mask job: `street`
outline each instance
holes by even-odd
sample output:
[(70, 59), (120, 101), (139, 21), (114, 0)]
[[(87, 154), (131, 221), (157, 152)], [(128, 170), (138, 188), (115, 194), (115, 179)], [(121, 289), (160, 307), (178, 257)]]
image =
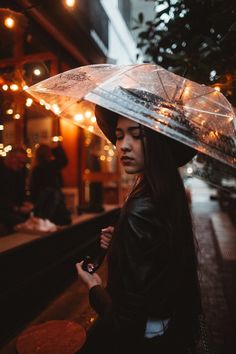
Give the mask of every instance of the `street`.
[[(235, 263), (225, 265), (219, 258), (216, 249), (216, 243), (211, 222), (211, 215), (219, 210), (218, 202), (210, 199), (210, 195), (215, 193), (214, 189), (210, 188), (201, 180), (193, 178), (189, 183), (192, 194), (192, 211), (199, 248), (200, 273), (203, 307), (205, 313), (209, 338), (210, 352), (214, 354), (235, 354), (236, 350), (235, 337), (232, 333), (236, 333), (235, 326), (235, 314), (232, 307), (235, 302), (235, 286), (232, 281), (235, 277), (236, 271)], [(231, 289), (230, 293), (227, 289)]]

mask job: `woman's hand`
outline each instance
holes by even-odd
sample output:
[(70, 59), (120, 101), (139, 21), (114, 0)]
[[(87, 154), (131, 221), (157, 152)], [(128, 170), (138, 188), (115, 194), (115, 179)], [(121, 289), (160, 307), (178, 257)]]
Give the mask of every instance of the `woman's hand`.
[(102, 285), (102, 281), (99, 275), (96, 273), (91, 274), (83, 270), (82, 267), (83, 261), (76, 263), (76, 267), (77, 271), (79, 277), (88, 288), (89, 289), (97, 285)]
[(113, 226), (109, 226), (101, 230), (100, 243), (101, 248), (106, 249), (108, 249), (109, 246), (114, 232), (114, 228)]

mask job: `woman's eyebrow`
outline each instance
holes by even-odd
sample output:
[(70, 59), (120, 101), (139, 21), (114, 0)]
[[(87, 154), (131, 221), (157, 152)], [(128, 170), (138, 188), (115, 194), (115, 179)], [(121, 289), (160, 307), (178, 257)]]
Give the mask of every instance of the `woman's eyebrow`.
[[(140, 128), (139, 126), (131, 126), (130, 128), (129, 126), (127, 130), (130, 131), (137, 129), (141, 129)], [(115, 128), (117, 129), (114, 131), (120, 132), (121, 131), (122, 133), (123, 129), (119, 128)]]
[(139, 129), (140, 131), (140, 127), (138, 126), (131, 126), (133, 127), (129, 127), (128, 130), (131, 131), (136, 130), (134, 129)]

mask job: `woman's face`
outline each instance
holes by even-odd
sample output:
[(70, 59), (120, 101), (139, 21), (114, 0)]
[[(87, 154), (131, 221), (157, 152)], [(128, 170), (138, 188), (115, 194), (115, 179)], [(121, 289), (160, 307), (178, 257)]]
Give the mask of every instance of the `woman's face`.
[(119, 117), (116, 129), (116, 145), (117, 153), (122, 165), (123, 165), (126, 173), (131, 174), (135, 174), (142, 173), (144, 169), (144, 157), (142, 137), (142, 132), (138, 123), (134, 122), (126, 117)]

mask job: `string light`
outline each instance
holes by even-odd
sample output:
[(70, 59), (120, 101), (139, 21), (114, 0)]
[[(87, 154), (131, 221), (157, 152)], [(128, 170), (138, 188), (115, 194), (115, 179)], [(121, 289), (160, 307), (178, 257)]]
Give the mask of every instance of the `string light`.
[(91, 118), (91, 122), (95, 123), (96, 121), (96, 117), (94, 116)]
[(20, 87), (16, 84), (12, 84), (11, 83), (10, 88), (12, 91), (17, 91), (19, 88)]
[(6, 112), (6, 114), (10, 115), (13, 114), (13, 109), (8, 109)]
[(66, 0), (65, 2), (66, 6), (73, 8), (75, 5), (75, 0)]
[(4, 150), (6, 153), (12, 150), (12, 146), (11, 145), (7, 145), (5, 148), (4, 146)]
[(14, 119), (20, 119), (20, 117), (21, 117), (19, 113), (18, 113), (14, 115)]
[(26, 151), (28, 159), (29, 158), (33, 157), (32, 156), (32, 149), (31, 148), (27, 148)]
[(1, 124), (0, 126), (0, 130), (4, 130), (4, 125)]
[(9, 85), (6, 84), (2, 85), (2, 89), (5, 91), (7, 91), (9, 87), (7, 86)]
[(57, 104), (53, 104), (52, 107), (53, 112), (58, 115), (59, 113), (60, 115), (60, 110)]
[(111, 148), (108, 152), (108, 153), (110, 156), (114, 156), (114, 152)]
[(63, 141), (63, 137), (61, 136), (53, 136), (52, 139), (53, 142), (60, 142), (58, 141), (62, 142)]
[(4, 24), (7, 28), (11, 29), (15, 26), (15, 22), (13, 18), (11, 17), (6, 17), (4, 21)]
[(74, 116), (74, 120), (78, 122), (80, 122), (84, 120), (84, 118), (83, 114), (77, 114)]
[(92, 114), (91, 111), (86, 111), (85, 113), (85, 117), (88, 118), (90, 118)]
[(214, 89), (215, 91), (220, 92), (221, 90), (220, 86), (215, 86)]
[(36, 70), (35, 68), (33, 72), (35, 76), (40, 76), (41, 74), (41, 70), (38, 68), (36, 68)]
[(33, 99), (31, 98), (27, 98), (26, 102), (26, 106), (29, 107), (32, 105), (33, 101)]
[(24, 85), (23, 88), (24, 91), (28, 89), (28, 85)]

